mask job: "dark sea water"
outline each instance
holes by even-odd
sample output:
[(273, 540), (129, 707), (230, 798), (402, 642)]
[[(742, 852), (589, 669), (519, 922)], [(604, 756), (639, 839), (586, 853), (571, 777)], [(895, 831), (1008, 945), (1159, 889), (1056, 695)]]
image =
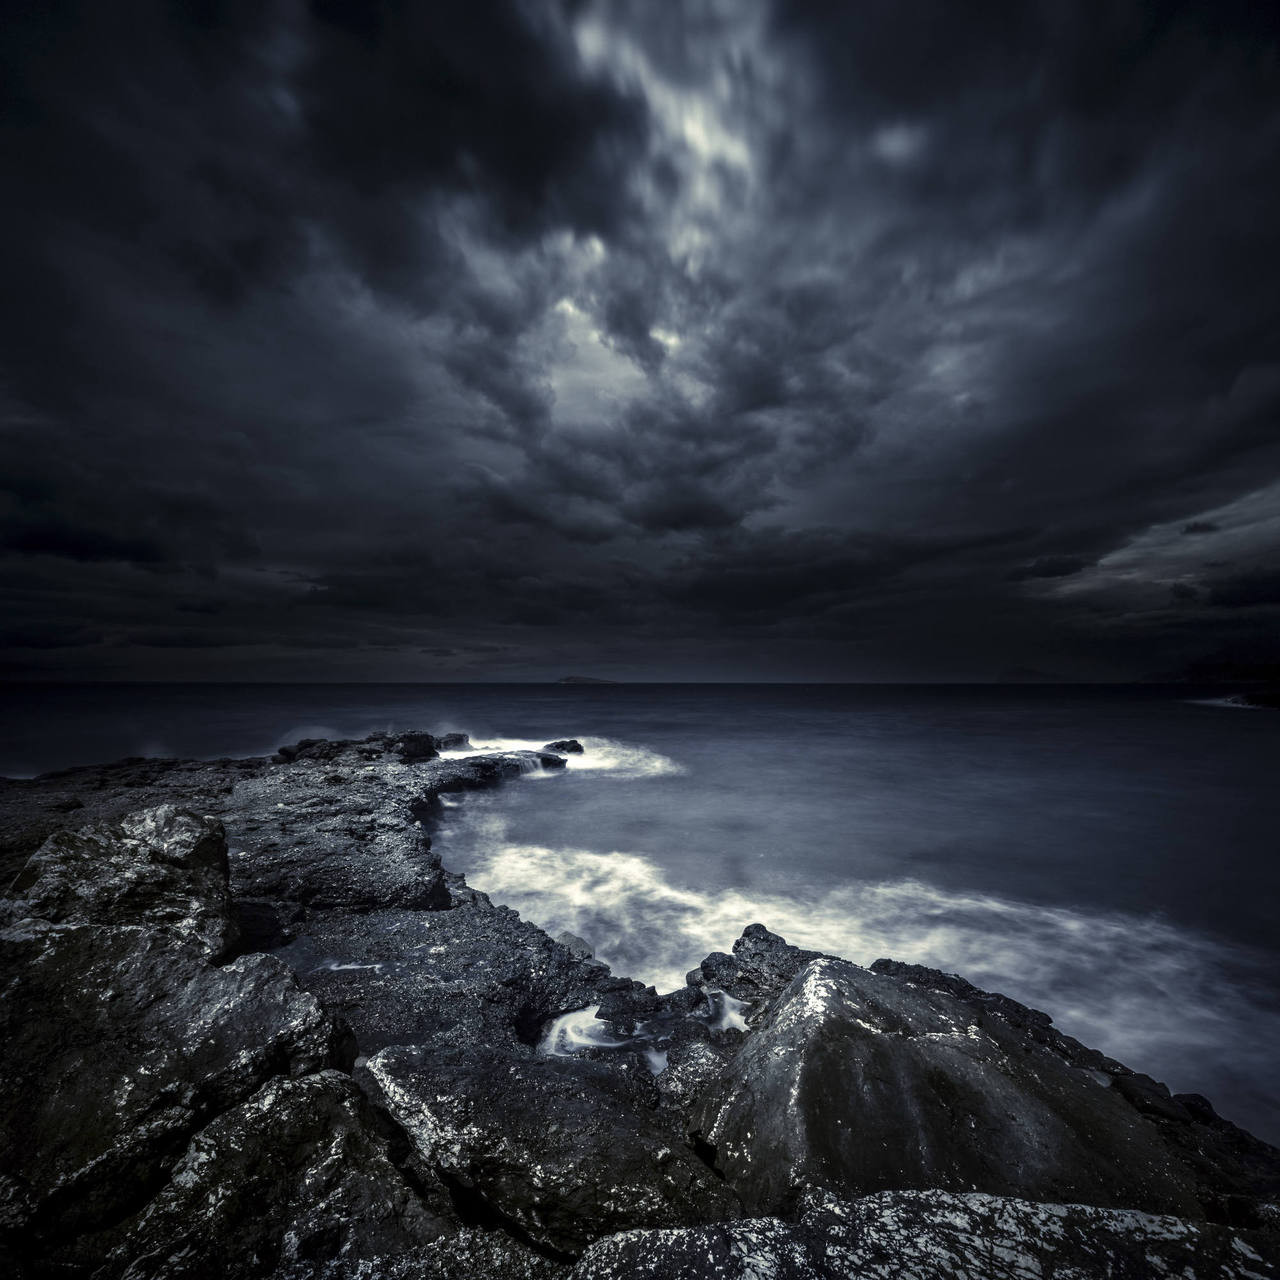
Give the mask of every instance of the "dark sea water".
[(447, 866), (549, 930), (580, 933), (619, 971), (671, 988), (711, 949), (728, 950), (743, 926), (757, 919), (794, 942), (867, 963), (882, 955), (943, 968), (1047, 1010), (1064, 1030), (1171, 1084), (1208, 1095), (1225, 1115), (1280, 1142), (1280, 934), (1275, 921), (1280, 894), (1280, 713), (1227, 707), (1212, 691), (1165, 687), (625, 685), (360, 685), (34, 686), (0, 692), (5, 719), (0, 772), (13, 776), (133, 754), (251, 755), (304, 736), (357, 736), (382, 727), (468, 731), (476, 744), (531, 745), (575, 735), (589, 748), (564, 774), (538, 776), (457, 801), (436, 841)]

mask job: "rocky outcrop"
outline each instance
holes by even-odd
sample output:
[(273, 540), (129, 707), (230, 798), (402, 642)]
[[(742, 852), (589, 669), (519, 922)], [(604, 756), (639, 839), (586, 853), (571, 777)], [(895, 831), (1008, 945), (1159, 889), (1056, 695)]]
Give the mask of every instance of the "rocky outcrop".
[(431, 755), (409, 753), (406, 743), (428, 735), (402, 735), (397, 738), (378, 736), (354, 742), (318, 743), (279, 767), (239, 781), (234, 794), (236, 826), (231, 865), (233, 887), (237, 898), (351, 912), (395, 907), (440, 911), (453, 905), (448, 877), (431, 848), (430, 829), (440, 795), (483, 788), (532, 770), (563, 767), (564, 759), (547, 753), (517, 752), (480, 755), (458, 760), (438, 760), (432, 738)]
[(404, 1157), (398, 1132), (381, 1122), (350, 1077), (335, 1070), (298, 1078), (273, 1078), (245, 1102), (224, 1112), (192, 1139), (163, 1188), (141, 1213), (110, 1230), (94, 1245), (111, 1246), (99, 1277), (220, 1276), (240, 1280), (288, 1267), (303, 1269), (327, 1261), (354, 1267), (363, 1259), (402, 1254), (459, 1229), (448, 1190), (435, 1179), (407, 1181), (396, 1161)]
[(1193, 1181), (1169, 1155), (1158, 1135), (1116, 1092), (1023, 1036), (1000, 1017), (982, 1018), (949, 997), (832, 958), (813, 960), (797, 975), (724, 1073), (699, 1098), (693, 1115), (728, 1179), (755, 1213), (789, 1213), (807, 1188), (826, 1188), (850, 1197), (888, 1189), (939, 1188), (1202, 1216)]
[(51, 922), (110, 926), (144, 925), (193, 946), (212, 962), (225, 957), (238, 939), (228, 884), (229, 870), (225, 833), (221, 822), (167, 806), (125, 816), (120, 822), (53, 834), (27, 864), (12, 886), (9, 910), (16, 916), (30, 916)]
[(505, 1048), (520, 1053), (533, 1051), (550, 1020), (567, 1010), (595, 1004), (615, 992), (640, 991), (639, 983), (613, 976), (607, 967), (575, 954), (509, 909), (494, 907), (481, 895), (446, 912), (379, 911), (367, 913), (316, 912), (309, 918), (305, 939), (281, 953), (296, 967), (304, 984), (351, 1023), (366, 1055), (392, 1044), (443, 1043)]
[(636, 1058), (614, 1062), (511, 1055), (500, 1051), (459, 1048), (442, 1056), (436, 1047), (387, 1048), (370, 1060), (366, 1069), (384, 1106), (407, 1130), (421, 1158), (535, 1243), (564, 1256), (577, 1254), (598, 1236), (629, 1227), (681, 1225), (732, 1218), (740, 1212), (737, 1199), (699, 1157), (685, 1135), (682, 1116), (663, 1106), (649, 1070)]
[(821, 954), (792, 946), (760, 924), (751, 924), (734, 944), (733, 955), (719, 952), (712, 953), (686, 977), (688, 986), (719, 989), (732, 996), (758, 1006), (779, 994), (809, 962), (821, 958)]
[(585, 752), (582, 743), (575, 739), (561, 739), (545, 744), (543, 751), (561, 754), (581, 754)]
[(553, 939), (442, 867), (431, 841), (444, 796), (565, 764), (561, 752), (491, 752), (459, 759), (450, 739), (401, 732), (351, 742), (301, 741), (266, 761), (129, 763), (0, 786), (14, 816), (0, 844), (22, 867), (0, 916), (3, 1169), (0, 1173), (0, 1263), (30, 1276), (427, 1280), (601, 1280), (605, 1277), (1000, 1277), (1180, 1274), (1263, 1277), (1276, 1254), (1280, 1153), (1219, 1118), (1204, 1098), (1180, 1095), (1056, 1031), (1049, 1016), (940, 972), (879, 960), (871, 970), (792, 946), (759, 924), (693, 970), (684, 989), (665, 995), (610, 973), (580, 937)]
[(828, 1196), (810, 1196), (794, 1223), (772, 1218), (748, 1219), (723, 1226), (670, 1231), (630, 1231), (596, 1243), (573, 1270), (570, 1280), (631, 1280), (635, 1277), (659, 1277), (663, 1280), (949, 1280), (1037, 1280), (1050, 1277), (1102, 1280), (1193, 1275), (1223, 1280), (1255, 1280), (1276, 1274), (1259, 1249), (1268, 1245), (1227, 1229), (1165, 1217), (1077, 1205), (1048, 1205), (986, 1195), (927, 1192), (885, 1192), (848, 1203)]
[[(211, 963), (226, 941), (225, 846), (219, 822), (161, 808), (124, 823), (51, 839), (34, 857), (0, 934), (0, 968), (7, 977), (0, 1017), (6, 1064), (0, 1083), (0, 1123), (7, 1138), (5, 1172), (14, 1209), (8, 1216), (12, 1248), (20, 1251), (75, 1250), (74, 1238), (100, 1231), (144, 1204), (169, 1176), (192, 1135), (276, 1077), (299, 1077), (332, 1067), (349, 1068), (356, 1049), (350, 1030), (322, 1010), (282, 961), (264, 955), (244, 956), (221, 968)], [(223, 869), (203, 903), (192, 899), (210, 867)], [(104, 855), (96, 873), (89, 862), (96, 850)], [(109, 923), (114, 908), (125, 923)]]

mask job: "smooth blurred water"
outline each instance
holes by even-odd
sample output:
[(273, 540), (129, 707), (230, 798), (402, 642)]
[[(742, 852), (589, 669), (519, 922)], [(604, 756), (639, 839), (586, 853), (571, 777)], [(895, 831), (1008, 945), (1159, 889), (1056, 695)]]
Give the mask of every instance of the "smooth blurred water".
[(939, 966), (1047, 1009), (1062, 1028), (1179, 1088), (1205, 1092), (1225, 1113), (1275, 1141), (1280, 1135), (1273, 1065), (1280, 1050), (1280, 942), (1277, 937), (1280, 714), (1224, 707), (1210, 691), (1160, 687), (625, 685), (621, 686), (147, 685), (7, 689), (0, 772), (23, 773), (133, 754), (257, 755), (300, 736), (355, 736), (380, 728), (464, 729), (476, 743), (584, 738), (590, 750), (568, 770), (466, 798), (436, 838), (447, 864), (544, 927), (582, 934), (619, 970), (669, 987), (710, 950), (725, 948), (754, 919), (795, 941), (867, 963), (882, 954)]

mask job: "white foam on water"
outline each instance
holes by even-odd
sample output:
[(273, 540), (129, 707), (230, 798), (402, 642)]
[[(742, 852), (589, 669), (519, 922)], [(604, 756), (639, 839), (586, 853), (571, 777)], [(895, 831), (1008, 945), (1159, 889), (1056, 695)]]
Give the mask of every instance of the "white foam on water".
[(630, 1042), (626, 1039), (615, 1039), (611, 1037), (605, 1024), (596, 1018), (599, 1005), (563, 1013), (549, 1025), (539, 1046), (541, 1052), (550, 1056), (571, 1056), (586, 1049), (599, 1048), (621, 1048)]
[(743, 1012), (749, 1007), (749, 1002), (739, 1000), (718, 989), (708, 989), (707, 994), (711, 1007), (710, 1028), (715, 1031), (734, 1029), (745, 1031), (750, 1030)]
[(682, 774), (687, 771), (674, 760), (648, 748), (600, 737), (584, 737), (579, 740), (585, 749), (581, 755), (567, 755), (568, 767), (576, 771), (595, 771), (627, 778), (656, 777)]
[[(939, 888), (911, 879), (841, 885), (822, 894), (792, 896), (734, 888), (709, 889), (676, 885), (656, 861), (637, 853), (554, 848), (505, 842), (501, 820), (488, 824), (487, 853), (468, 871), (468, 881), (553, 934), (568, 930), (587, 939), (612, 970), (669, 991), (683, 985), (684, 974), (712, 950), (728, 951), (746, 924), (759, 921), (794, 944), (867, 964), (882, 956), (941, 969), (1049, 1012), (1061, 1030), (1181, 1089), (1204, 1092), (1226, 1110), (1231, 1090), (1265, 1105), (1273, 1055), (1280, 1050), (1280, 1012), (1267, 997), (1268, 977), (1262, 958), (1154, 916), (1084, 911)], [(724, 1025), (739, 1025), (740, 1012), (726, 1007)]]
[(1275, 709), (1247, 701), (1240, 695), (1230, 695), (1211, 698), (1187, 699), (1189, 705), (1194, 705), (1250, 711), (1274, 711)]
[[(643, 746), (625, 743), (606, 738), (589, 736), (578, 739), (584, 748), (582, 753), (563, 753), (568, 771), (605, 774), (618, 778), (632, 779), (676, 775), (686, 772), (683, 766), (668, 757)], [(440, 752), (441, 759), (461, 759), (471, 755), (523, 751), (542, 751), (546, 743), (557, 739), (553, 736), (539, 739), (489, 738), (474, 742), (470, 749)], [(535, 772), (526, 776), (539, 777), (560, 772), (556, 770)]]

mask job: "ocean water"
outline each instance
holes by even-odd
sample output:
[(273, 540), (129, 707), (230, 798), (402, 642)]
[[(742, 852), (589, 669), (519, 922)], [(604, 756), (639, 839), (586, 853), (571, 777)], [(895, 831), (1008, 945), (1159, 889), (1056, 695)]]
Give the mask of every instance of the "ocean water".
[(1062, 1029), (1169, 1084), (1210, 1096), (1222, 1113), (1272, 1141), (1280, 1141), (1280, 933), (1274, 920), (1280, 896), (1280, 713), (1229, 707), (1214, 690), (1181, 687), (621, 685), (353, 685), (44, 686), (0, 691), (7, 732), (0, 746), (0, 772), (12, 776), (132, 754), (257, 755), (303, 736), (357, 736), (383, 727), (468, 731), (475, 744), (509, 747), (577, 736), (588, 749), (565, 770), (455, 800), (435, 840), (447, 866), (549, 930), (579, 933), (617, 970), (670, 989), (710, 950), (728, 950), (744, 926), (757, 920), (793, 942), (868, 963), (881, 955), (943, 968), (1048, 1011)]

